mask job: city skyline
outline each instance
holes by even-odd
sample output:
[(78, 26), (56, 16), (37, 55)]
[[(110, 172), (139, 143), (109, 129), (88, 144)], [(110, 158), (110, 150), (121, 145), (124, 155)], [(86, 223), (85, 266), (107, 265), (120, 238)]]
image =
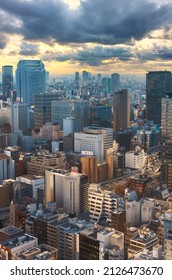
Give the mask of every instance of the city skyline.
[(46, 70), (53, 75), (72, 74), (77, 71), (81, 72), (85, 69), (93, 73), (101, 73), (108, 74), (116, 72), (120, 74), (145, 74), (145, 72), (153, 70), (171, 70), (172, 46), (171, 12), (172, 4), (171, 0), (164, 1), (160, 0), (145, 0), (141, 3), (137, 0), (133, 0), (129, 2), (124, 1), (108, 0), (106, 2), (102, 0), (86, 1), (72, 0), (48, 0), (41, 1), (31, 0), (23, 1), (15, 0), (12, 2), (8, 0), (2, 0), (0, 4), (0, 15), (1, 19), (0, 38), (0, 53), (1, 57), (0, 68), (5, 65), (12, 65), (16, 69), (17, 64), (20, 59), (40, 59), (44, 62)]

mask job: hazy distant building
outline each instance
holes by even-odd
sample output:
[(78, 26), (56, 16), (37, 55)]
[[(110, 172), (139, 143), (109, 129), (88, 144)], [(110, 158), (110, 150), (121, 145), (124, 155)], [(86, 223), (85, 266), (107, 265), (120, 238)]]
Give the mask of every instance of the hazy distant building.
[(130, 94), (129, 94), (127, 89), (124, 89), (120, 91), (115, 93), (113, 96), (113, 130), (115, 131), (124, 130), (130, 127)]
[(153, 120), (155, 124), (161, 124), (161, 98), (166, 96), (168, 93), (172, 91), (172, 73), (169, 71), (151, 71), (146, 74), (146, 97), (147, 115), (147, 119), (152, 121)]
[(16, 76), (16, 78), (17, 96), (20, 102), (31, 104), (34, 104), (34, 98), (35, 94), (45, 93), (46, 91), (46, 73), (43, 62), (40, 60), (20, 60), (17, 65)]
[(120, 75), (118, 73), (114, 73), (112, 74), (111, 75), (111, 93), (115, 93), (115, 92), (119, 91), (120, 87)]
[(111, 79), (107, 77), (104, 77), (102, 80), (102, 86), (103, 94), (105, 95), (110, 93), (111, 91)]
[(30, 112), (30, 107), (28, 104), (24, 103), (13, 103), (11, 109), (11, 126), (12, 132), (15, 132), (17, 130), (21, 130), (24, 135), (27, 135), (29, 128), (31, 128), (30, 125), (30, 121), (29, 116), (30, 118), (29, 110)]
[(87, 71), (83, 71), (82, 74), (82, 79), (84, 84), (86, 84), (88, 81), (90, 77), (90, 73)]
[(67, 117), (72, 118), (79, 119), (81, 122), (81, 130), (84, 126), (88, 126), (89, 122), (90, 109), (89, 106), (89, 101), (75, 100), (61, 100), (59, 101), (52, 101), (52, 118), (51, 122), (60, 124), (61, 128), (63, 128), (63, 119), (66, 119)]
[(2, 67), (2, 91), (3, 95), (2, 97), (5, 102), (8, 99), (6, 98), (11, 98), (11, 96), (13, 88), (13, 67), (9, 65), (7, 65)]
[(97, 75), (97, 82), (100, 83), (101, 83), (102, 75), (103, 74), (99, 73)]

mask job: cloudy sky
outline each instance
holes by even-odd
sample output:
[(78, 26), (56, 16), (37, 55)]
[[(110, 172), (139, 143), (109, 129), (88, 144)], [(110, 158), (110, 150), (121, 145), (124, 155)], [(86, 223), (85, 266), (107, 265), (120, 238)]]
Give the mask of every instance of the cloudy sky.
[(116, 72), (123, 74), (143, 74), (147, 71), (154, 70), (162, 70), (166, 69), (172, 71), (172, 0), (79, 0), (0, 0), (0, 67), (9, 64), (13, 65), (15, 70), (17, 64), (20, 59), (43, 59), (47, 70), (52, 74), (69, 74), (77, 71), (88, 70), (95, 74), (99, 72), (109, 74)]

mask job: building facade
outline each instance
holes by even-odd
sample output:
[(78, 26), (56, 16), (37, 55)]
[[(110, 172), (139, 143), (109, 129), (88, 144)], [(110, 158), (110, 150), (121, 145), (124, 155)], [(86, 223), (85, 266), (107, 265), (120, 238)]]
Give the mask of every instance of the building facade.
[(6, 98), (11, 98), (13, 87), (13, 67), (9, 65), (7, 65), (2, 67), (2, 86), (3, 100), (5, 101), (8, 99)]
[(166, 96), (168, 93), (172, 91), (172, 75), (170, 71), (151, 71), (146, 74), (146, 99), (147, 115), (147, 119), (151, 121), (153, 120), (155, 124), (161, 124), (161, 98)]
[(121, 91), (117, 92), (113, 95), (113, 130), (116, 131), (124, 130), (130, 127), (130, 94), (129, 94), (127, 89), (122, 89)]
[(43, 62), (40, 60), (20, 60), (17, 65), (16, 76), (17, 96), (20, 102), (21, 102), (29, 104), (34, 104), (34, 98), (35, 94), (45, 93), (46, 91), (46, 74)]

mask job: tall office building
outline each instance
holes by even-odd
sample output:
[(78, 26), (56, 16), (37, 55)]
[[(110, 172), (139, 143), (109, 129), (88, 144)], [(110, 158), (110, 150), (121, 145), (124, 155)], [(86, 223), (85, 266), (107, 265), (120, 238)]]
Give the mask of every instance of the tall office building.
[(11, 126), (12, 132), (14, 132), (20, 130), (22, 131), (25, 136), (28, 132), (28, 129), (31, 128), (30, 125), (30, 121), (29, 116), (30, 116), (29, 112), (30, 110), (30, 106), (28, 104), (22, 103), (13, 103), (11, 109)]
[(2, 67), (2, 84), (3, 100), (6, 101), (8, 97), (9, 99), (11, 96), (11, 95), (13, 88), (13, 67), (9, 65), (7, 65)]
[(20, 102), (22, 102), (30, 104), (34, 104), (34, 98), (35, 94), (44, 93), (46, 92), (46, 73), (43, 62), (39, 60), (20, 60), (18, 64), (17, 63), (16, 77), (17, 95)]
[(111, 128), (99, 127), (89, 126), (91, 127), (85, 127), (81, 133), (74, 133), (74, 151), (77, 152), (81, 153), (84, 155), (94, 155), (98, 158), (98, 163), (106, 159), (107, 150), (108, 148), (112, 148), (113, 144), (113, 131)]
[(151, 71), (146, 74), (146, 97), (147, 115), (147, 119), (152, 121), (156, 124), (161, 124), (161, 98), (166, 96), (168, 93), (172, 91), (172, 73), (169, 71)]
[(120, 85), (120, 77), (118, 73), (113, 73), (111, 76), (111, 93), (115, 93), (115, 92), (119, 91)]
[(74, 133), (74, 151), (79, 153), (85, 154), (85, 151), (87, 154), (94, 155), (98, 158), (98, 162), (100, 162), (104, 160), (105, 158), (105, 154), (106, 148), (105, 144), (104, 135), (105, 134), (101, 133), (101, 128), (98, 128), (94, 127), (94, 130), (88, 127), (89, 128), (84, 128), (84, 132), (78, 133)]
[(104, 159), (106, 159), (107, 149), (112, 148), (113, 144), (113, 132), (112, 128), (101, 127), (89, 126), (90, 127), (86, 127), (83, 129), (84, 133), (93, 134), (101, 134), (103, 135), (104, 145), (103, 147), (104, 151)]
[(34, 101), (35, 106), (34, 110), (35, 112), (34, 125), (35, 128), (39, 128), (43, 126), (46, 122), (51, 122), (51, 101), (60, 99), (59, 98), (59, 94), (56, 94), (45, 93), (41, 94), (35, 94), (35, 103)]
[(109, 94), (111, 90), (111, 79), (108, 77), (104, 77), (102, 80), (102, 86), (103, 94)]
[(82, 77), (83, 83), (87, 83), (90, 77), (91, 73), (90, 73), (87, 71), (83, 71), (82, 73)]
[(66, 136), (72, 133), (81, 131), (81, 123), (80, 119), (77, 119), (68, 117), (64, 119), (63, 120), (63, 136)]
[(91, 183), (97, 183), (98, 181), (98, 170), (97, 166), (98, 162), (97, 161), (97, 157), (92, 155), (93, 156), (86, 155), (82, 155), (80, 159), (81, 159), (81, 167), (82, 165), (81, 170), (82, 174), (87, 175), (88, 177), (88, 182)]
[(115, 131), (124, 130), (130, 127), (130, 94), (129, 94), (127, 89), (122, 89), (122, 90), (114, 94), (113, 99), (113, 130)]
[(98, 104), (99, 105), (90, 107), (90, 124), (95, 126), (99, 126), (110, 127), (112, 126), (112, 106), (106, 105), (107, 106)]
[(162, 111), (161, 124), (162, 140), (161, 151), (162, 149), (161, 158), (161, 179), (162, 183), (167, 185), (168, 189), (172, 190), (172, 93), (168, 95), (170, 96), (162, 99)]
[(88, 126), (89, 122), (89, 101), (75, 100), (65, 101), (67, 100), (61, 100), (59, 101), (52, 101), (52, 123), (56, 123), (60, 124), (61, 128), (63, 128), (63, 119), (65, 119), (68, 117), (78, 119), (80, 119), (81, 123), (81, 130), (84, 126)]
[[(88, 184), (86, 184), (84, 175), (77, 173), (70, 173), (65, 170), (55, 169), (54, 169), (50, 171), (47, 170), (45, 173), (45, 200), (46, 206), (47, 206), (49, 202), (56, 202), (57, 206), (57, 208), (63, 208), (66, 213), (74, 213), (74, 211), (78, 217), (82, 211), (85, 210), (81, 204), (81, 202), (87, 207), (85, 199), (89, 195), (87, 194), (86, 194), (88, 190)], [(87, 191), (84, 191), (84, 187), (85, 189)]]
[(1, 153), (3, 154), (0, 154), (0, 184), (2, 184), (3, 180), (7, 179), (11, 178), (9, 179), (14, 179), (15, 173), (15, 163), (13, 159), (5, 154)]
[(101, 83), (102, 75), (103, 74), (99, 73), (97, 75), (97, 82), (100, 83)]

